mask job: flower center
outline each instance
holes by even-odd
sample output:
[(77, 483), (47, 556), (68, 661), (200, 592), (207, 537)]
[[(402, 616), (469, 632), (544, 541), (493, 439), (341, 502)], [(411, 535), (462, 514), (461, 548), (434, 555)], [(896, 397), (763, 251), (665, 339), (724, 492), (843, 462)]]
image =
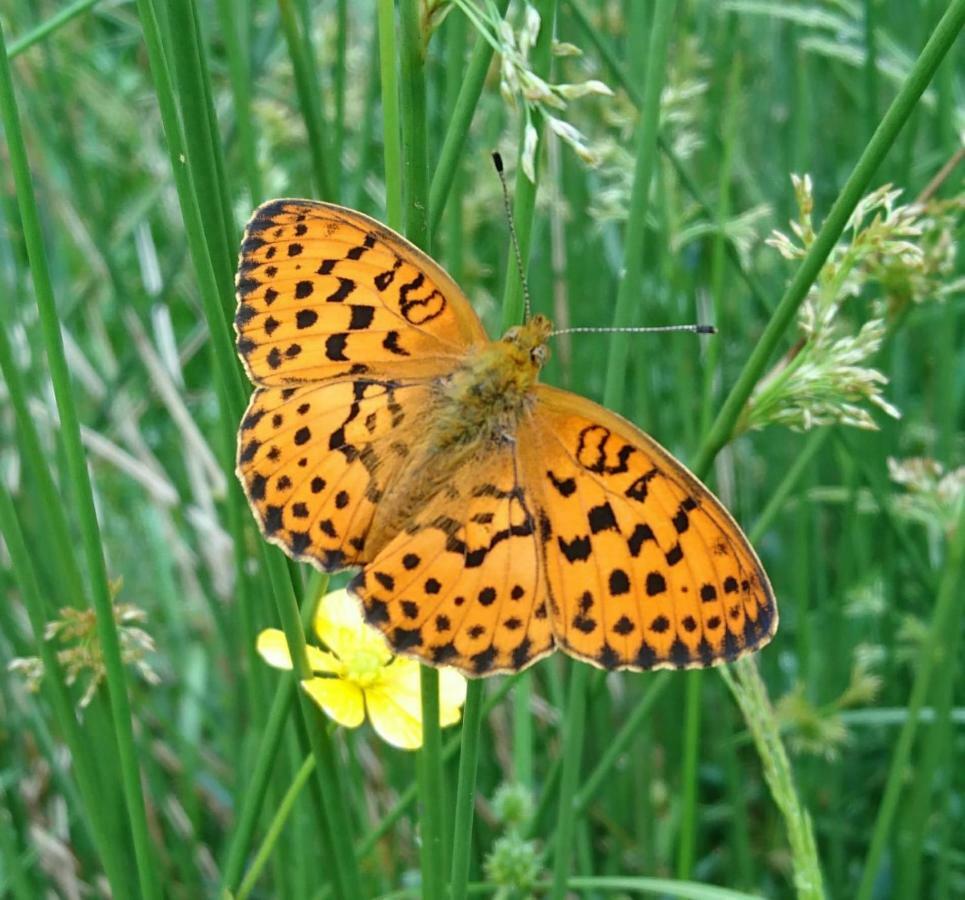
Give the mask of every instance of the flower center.
[(378, 679), (385, 664), (383, 657), (379, 654), (369, 651), (360, 649), (353, 653), (349, 659), (343, 660), (345, 667), (345, 678), (354, 682), (361, 688), (371, 687)]

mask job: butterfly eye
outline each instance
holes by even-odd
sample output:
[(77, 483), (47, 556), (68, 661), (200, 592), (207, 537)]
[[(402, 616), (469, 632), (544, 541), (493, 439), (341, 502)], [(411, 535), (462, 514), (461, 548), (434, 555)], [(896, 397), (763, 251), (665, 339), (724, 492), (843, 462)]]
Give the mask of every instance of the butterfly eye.
[(503, 340), (510, 343), (514, 343), (518, 339), (520, 331), (519, 327), (515, 326), (506, 331), (503, 337)]
[(547, 356), (547, 348), (543, 345), (538, 345), (531, 350), (531, 359), (537, 366), (541, 366), (546, 362)]

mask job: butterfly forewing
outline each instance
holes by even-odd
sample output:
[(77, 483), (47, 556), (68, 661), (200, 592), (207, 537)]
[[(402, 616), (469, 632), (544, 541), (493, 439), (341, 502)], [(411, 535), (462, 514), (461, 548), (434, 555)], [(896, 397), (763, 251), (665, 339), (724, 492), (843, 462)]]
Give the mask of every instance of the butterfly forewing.
[(255, 390), (239, 435), (238, 473), (265, 536), (295, 557), (309, 560), (330, 571), (365, 561), (365, 542), (373, 516), (386, 487), (400, 470), (429, 395), (428, 384), (366, 379), (344, 379), (289, 388), (269, 387)]
[(776, 608), (767, 578), (746, 538), (716, 498), (675, 459), (627, 421), (579, 396), (540, 385), (537, 391), (538, 403), (532, 419), (520, 434), (521, 445), (532, 449), (525, 454), (526, 478), (549, 524), (544, 535), (543, 548), (556, 639), (566, 652), (608, 669), (704, 666), (735, 658), (768, 642), (777, 626)]
[(451, 368), (468, 346), (487, 339), (478, 318), (450, 277), (421, 251), (378, 222), (350, 209), (304, 200), (274, 200), (257, 208), (245, 230), (236, 284), (239, 302), (235, 320), (238, 350), (254, 382), (265, 385), (309, 383), (348, 373), (392, 374), (396, 377), (430, 377)]

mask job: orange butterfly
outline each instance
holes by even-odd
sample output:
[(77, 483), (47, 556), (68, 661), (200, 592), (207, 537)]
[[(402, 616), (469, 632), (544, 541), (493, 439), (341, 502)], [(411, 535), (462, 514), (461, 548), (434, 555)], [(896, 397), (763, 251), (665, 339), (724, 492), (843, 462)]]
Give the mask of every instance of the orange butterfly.
[(361, 599), (367, 620), (381, 630), (394, 650), (475, 676), (520, 670), (559, 647), (573, 656), (607, 669), (688, 668), (732, 659), (768, 643), (778, 624), (771, 586), (752, 547), (719, 501), (677, 460), (625, 419), (579, 396), (537, 382), (552, 324), (540, 314), (491, 342), (465, 296), (439, 265), (395, 232), (359, 212), (326, 203), (286, 199), (259, 206), (245, 230), (237, 279), (237, 349), (256, 388), (240, 428), (237, 471), (265, 537), (293, 557), (326, 569), (362, 567), (349, 588)]

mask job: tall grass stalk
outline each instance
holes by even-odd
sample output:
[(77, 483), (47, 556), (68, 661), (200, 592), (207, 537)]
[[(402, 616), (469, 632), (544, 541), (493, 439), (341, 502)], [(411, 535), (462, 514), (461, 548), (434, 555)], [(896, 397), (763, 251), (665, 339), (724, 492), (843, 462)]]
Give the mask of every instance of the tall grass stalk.
[(745, 657), (730, 666), (720, 666), (719, 672), (732, 693), (754, 738), (771, 794), (783, 817), (791, 850), (796, 896), (802, 900), (823, 900), (825, 893), (810, 816), (799, 800), (795, 786), (791, 767), (766, 690), (753, 657)]

